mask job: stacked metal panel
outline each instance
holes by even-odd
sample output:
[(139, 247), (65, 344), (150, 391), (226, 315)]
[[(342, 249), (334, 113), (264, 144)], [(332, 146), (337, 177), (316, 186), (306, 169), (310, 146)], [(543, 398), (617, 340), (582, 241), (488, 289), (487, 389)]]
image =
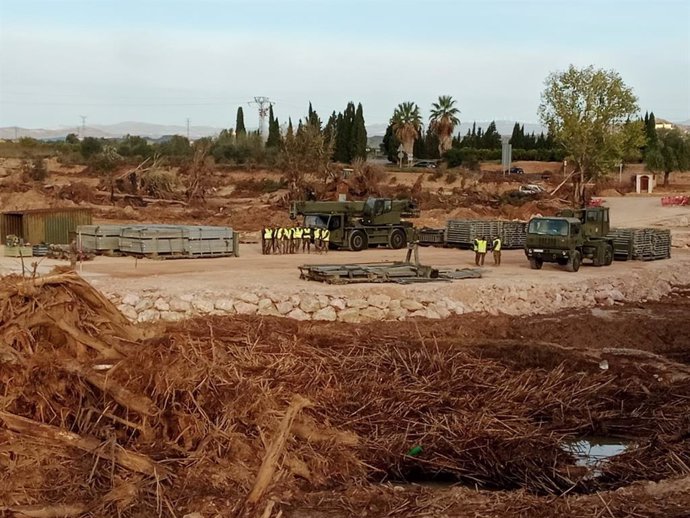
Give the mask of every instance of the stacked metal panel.
[(481, 220), (449, 220), (447, 225), (446, 238), (448, 244), (464, 248), (471, 248), (473, 242), (476, 238), (485, 237), (490, 241), (497, 236), (501, 237), (503, 249), (512, 249), (524, 247), (526, 235), (526, 223), (519, 221)]
[(123, 226), (121, 225), (81, 225), (77, 227), (77, 234), (81, 239), (81, 245), (82, 249), (90, 251), (99, 252), (115, 251), (119, 250), (119, 241)]
[(648, 228), (616, 228), (611, 231), (609, 237), (613, 238), (614, 244), (614, 257), (619, 260), (626, 260), (630, 259), (648, 261), (666, 259), (671, 257), (671, 235), (670, 230), (666, 229)]
[(443, 246), (445, 243), (445, 228), (437, 229), (425, 227), (418, 230), (418, 239), (420, 244), (424, 246), (430, 246), (439, 245)]
[(236, 245), (233, 230), (227, 227), (174, 225), (102, 225), (100, 226), (80, 226), (77, 232), (81, 234), (83, 249), (96, 252), (115, 251), (125, 254), (159, 257), (206, 257), (236, 255)]

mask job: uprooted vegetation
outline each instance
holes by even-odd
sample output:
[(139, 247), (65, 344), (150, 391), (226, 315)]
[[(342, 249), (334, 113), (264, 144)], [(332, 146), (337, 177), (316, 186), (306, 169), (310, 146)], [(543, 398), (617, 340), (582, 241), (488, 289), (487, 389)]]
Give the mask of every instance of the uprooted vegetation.
[[(301, 323), (272, 318), (201, 318), (165, 328), (132, 326), (106, 299), (73, 273), (58, 273), (38, 279), (4, 278), (0, 287), (0, 375), (4, 388), (0, 411), (0, 508), (33, 516), (181, 516), (189, 512), (273, 516), (315, 503), (359, 514), (357, 497), (346, 495), (364, 490), (368, 507), (373, 494), (388, 513), (400, 505), (411, 514), (424, 502), (373, 486), (386, 480), (401, 483), (420, 481), (454, 482), (489, 489), (512, 490), (523, 506), (546, 496), (618, 488), (633, 481), (690, 475), (690, 445), (687, 416), (690, 409), (690, 370), (686, 364), (647, 352), (618, 353), (555, 344), (473, 338), (454, 321), (430, 324), (410, 322), (356, 327), (339, 324)], [(561, 447), (563, 438), (603, 432), (633, 437), (639, 445), (593, 478)], [(605, 358), (611, 368), (600, 368)]]

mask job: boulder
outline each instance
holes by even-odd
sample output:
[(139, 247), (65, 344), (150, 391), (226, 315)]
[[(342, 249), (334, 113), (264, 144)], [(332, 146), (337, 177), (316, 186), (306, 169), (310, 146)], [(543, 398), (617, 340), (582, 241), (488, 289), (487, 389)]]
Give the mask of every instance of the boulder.
[(609, 294), (610, 297), (613, 301), (617, 302), (621, 302), (625, 301), (625, 297), (621, 291), (617, 289), (613, 289)]
[(139, 300), (139, 301), (135, 306), (135, 310), (139, 313), (140, 313), (149, 309), (153, 308), (153, 301), (149, 299), (145, 298), (143, 298)]
[(360, 310), (360, 316), (362, 320), (369, 321), (379, 321), (384, 320), (386, 316), (386, 312), (382, 309), (375, 307), (370, 307)]
[(255, 314), (258, 310), (258, 306), (254, 304), (249, 303), (242, 301), (238, 301), (234, 303), (234, 308), (238, 315), (250, 315)]
[(365, 299), (361, 298), (354, 298), (352, 299), (348, 299), (347, 302), (347, 307), (356, 309), (360, 309), (368, 307), (368, 303)]
[(347, 308), (347, 309), (340, 311), (337, 316), (338, 321), (349, 323), (361, 323), (361, 318), (358, 309), (352, 308)]
[(416, 300), (412, 299), (404, 299), (402, 300), (401, 301), (401, 307), (409, 311), (418, 311), (423, 309), (424, 308), (423, 304), (422, 304)]
[(244, 292), (237, 296), (239, 300), (249, 304), (258, 304), (259, 300), (259, 298), (255, 293), (249, 292)]
[(192, 307), (191, 302), (184, 300), (181, 298), (172, 298), (169, 302), (169, 310), (177, 312), (186, 312), (191, 311)]
[(230, 313), (234, 312), (234, 308), (235, 302), (229, 299), (219, 299), (214, 302), (214, 308), (219, 311), (225, 313)]
[(311, 316), (310, 315), (299, 308), (295, 308), (287, 314), (287, 317), (295, 320), (302, 321), (310, 320)]
[(140, 302), (140, 298), (139, 295), (132, 293), (127, 293), (122, 299), (121, 303), (125, 305), (128, 305), (134, 307)]
[(338, 318), (335, 310), (332, 306), (328, 306), (317, 311), (313, 315), (313, 320), (330, 321), (334, 321)]
[(288, 301), (281, 301), (283, 302), (278, 302), (276, 305), (277, 310), (280, 315), (287, 315), (293, 308), (293, 306), (292, 302)]
[(169, 311), (170, 309), (169, 303), (164, 299), (163, 298), (159, 298), (155, 301), (154, 306), (154, 308), (159, 311), (163, 312), (164, 311)]
[(299, 305), (299, 308), (306, 313), (313, 313), (321, 309), (321, 304), (318, 299), (318, 298), (312, 295), (303, 296)]
[(138, 315), (137, 322), (152, 322), (157, 321), (160, 317), (160, 313), (153, 309), (146, 309)]
[(368, 297), (368, 302), (370, 306), (381, 309), (387, 309), (389, 306), (391, 299), (392, 298), (384, 294), (376, 294)]
[(131, 321), (136, 321), (138, 316), (137, 312), (136, 311), (131, 305), (125, 304), (121, 304), (118, 308), (123, 315), (128, 319)]
[(214, 308), (214, 303), (208, 300), (204, 299), (194, 299), (191, 304), (194, 310), (200, 313), (205, 314), (210, 313)]
[(337, 298), (335, 298), (330, 301), (330, 305), (337, 310), (344, 310), (346, 307), (346, 303), (343, 299)]
[(166, 321), (173, 322), (182, 320), (185, 316), (181, 313), (176, 312), (172, 311), (165, 311), (160, 313), (160, 319)]

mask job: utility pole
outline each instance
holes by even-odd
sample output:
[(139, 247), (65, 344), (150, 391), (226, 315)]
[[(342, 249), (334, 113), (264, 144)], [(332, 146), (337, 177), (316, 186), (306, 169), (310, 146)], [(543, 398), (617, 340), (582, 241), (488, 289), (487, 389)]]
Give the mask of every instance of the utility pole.
[(80, 134), (81, 139), (84, 139), (85, 137), (85, 123), (87, 116), (80, 115), (81, 121), (82, 119), (81, 130), (81, 136)]
[(255, 104), (258, 106), (259, 120), (259, 133), (263, 141), (265, 142), (267, 138), (267, 135), (265, 130), (266, 118), (268, 116), (270, 107), (274, 104), (268, 97), (262, 96), (256, 96), (253, 101), (248, 104)]
[(190, 118), (186, 118), (186, 135), (188, 142), (190, 138)]

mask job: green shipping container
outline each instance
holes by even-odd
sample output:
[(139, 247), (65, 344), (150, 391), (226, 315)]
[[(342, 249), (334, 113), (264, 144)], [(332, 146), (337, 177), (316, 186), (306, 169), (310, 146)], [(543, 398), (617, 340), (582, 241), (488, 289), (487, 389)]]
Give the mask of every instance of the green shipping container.
[(41, 243), (52, 244), (69, 244), (70, 234), (75, 233), (78, 225), (92, 225), (92, 215), (90, 209), (80, 208), (50, 208), (48, 209), (36, 209), (21, 211), (12, 211), (3, 213), (0, 222), (0, 240), (4, 245), (7, 235), (16, 235), (32, 245)]

